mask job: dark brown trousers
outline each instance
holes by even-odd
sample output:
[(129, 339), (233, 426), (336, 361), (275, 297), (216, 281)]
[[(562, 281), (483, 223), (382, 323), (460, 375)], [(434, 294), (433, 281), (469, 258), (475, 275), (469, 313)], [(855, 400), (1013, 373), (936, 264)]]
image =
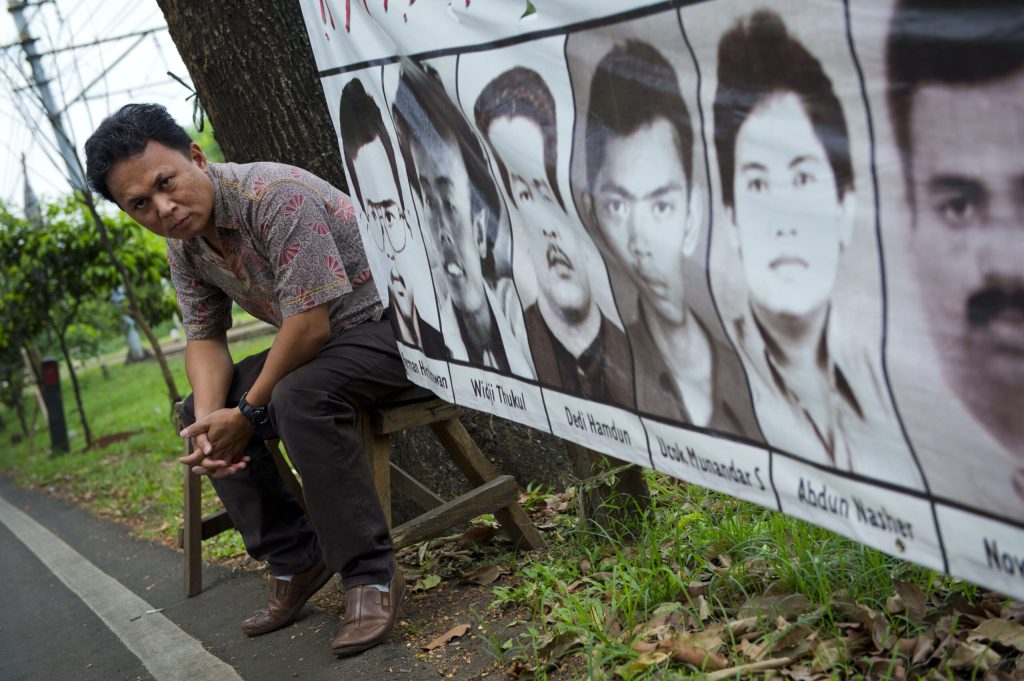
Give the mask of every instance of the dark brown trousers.
[[(355, 424), (356, 408), (410, 387), (389, 320), (368, 321), (351, 328), (329, 341), (314, 359), (293, 371), (274, 387), (269, 412), (271, 422), (256, 431), (245, 452), (252, 458), (247, 468), (230, 477), (211, 481), (253, 559), (267, 560), (273, 575), (295, 574), (308, 568), (323, 555), (328, 566), (342, 575), (345, 589), (360, 585), (388, 583), (394, 568), (393, 550), (387, 525)], [(290, 458), (302, 477), (309, 518), (283, 484), (263, 440), (278, 436), (284, 443)], [(241, 395), (250, 388), (263, 366), (266, 351), (236, 363), (226, 407), (236, 407)], [(195, 422), (192, 396), (186, 400), (184, 415), (186, 425)]]

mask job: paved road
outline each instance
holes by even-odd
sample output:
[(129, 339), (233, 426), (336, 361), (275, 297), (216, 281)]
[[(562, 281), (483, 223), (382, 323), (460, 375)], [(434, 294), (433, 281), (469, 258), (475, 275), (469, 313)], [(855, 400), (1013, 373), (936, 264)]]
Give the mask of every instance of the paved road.
[(239, 678), (248, 681), (395, 679), (414, 681), (439, 678), (435, 669), (415, 659), (415, 651), (390, 641), (355, 658), (337, 661), (326, 648), (337, 627), (336, 619), (309, 605), (303, 618), (289, 628), (251, 640), (241, 634), (237, 623), (262, 603), (265, 588), (259, 576), (210, 566), (204, 570), (204, 593), (193, 599), (183, 597), (180, 554), (167, 548), (131, 538), (121, 526), (97, 520), (76, 507), (36, 492), (16, 488), (0, 477), (0, 563), (5, 571), (0, 599), (0, 681), (232, 681)]

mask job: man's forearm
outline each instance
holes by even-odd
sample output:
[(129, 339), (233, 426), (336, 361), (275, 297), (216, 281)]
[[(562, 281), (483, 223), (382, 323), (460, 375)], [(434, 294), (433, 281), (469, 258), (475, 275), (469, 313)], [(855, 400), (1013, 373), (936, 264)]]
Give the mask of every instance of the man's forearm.
[(247, 401), (251, 404), (259, 406), (269, 404), (274, 387), (281, 379), (316, 356), (320, 350), (330, 337), (330, 323), (327, 303), (285, 319), (274, 341), (262, 370), (247, 395)]
[(186, 346), (185, 357), (186, 372), (193, 390), (195, 413), (197, 420), (215, 411), (224, 407), (233, 373), (233, 365), (225, 337), (221, 336), (217, 338), (188, 341)]

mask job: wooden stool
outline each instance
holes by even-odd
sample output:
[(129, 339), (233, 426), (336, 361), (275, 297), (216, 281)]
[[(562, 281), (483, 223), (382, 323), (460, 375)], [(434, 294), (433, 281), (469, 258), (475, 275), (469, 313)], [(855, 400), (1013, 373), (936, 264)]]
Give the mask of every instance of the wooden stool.
[[(391, 526), (391, 493), (393, 488), (424, 509), (424, 513), (391, 530), (395, 550), (436, 536), (481, 514), (494, 513), (502, 527), (516, 545), (534, 549), (544, 547), (543, 539), (518, 503), (518, 485), (511, 475), (500, 475), (483, 455), (459, 419), (461, 408), (444, 401), (423, 388), (411, 388), (390, 399), (373, 404), (357, 413), (357, 426), (362, 433), (363, 445), (389, 526)], [(417, 426), (430, 426), (448, 455), (474, 486), (472, 490), (447, 502), (390, 460), (389, 434)], [(186, 596), (196, 596), (202, 589), (201, 541), (234, 527), (225, 510), (201, 517), (201, 476), (195, 475), (186, 467), (184, 483), (184, 522), (178, 537), (179, 547), (184, 548), (184, 583)], [(301, 486), (281, 453), (276, 439), (266, 442), (283, 481), (305, 509)], [(181, 403), (174, 406), (180, 424)], [(185, 442), (185, 453), (191, 452), (191, 439)]]

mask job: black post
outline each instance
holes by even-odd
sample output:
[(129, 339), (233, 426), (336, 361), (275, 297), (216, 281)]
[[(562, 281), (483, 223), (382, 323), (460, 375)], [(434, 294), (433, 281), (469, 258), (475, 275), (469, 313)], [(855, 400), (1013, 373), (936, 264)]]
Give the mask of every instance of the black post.
[(51, 442), (51, 448), (54, 453), (66, 453), (70, 450), (63, 407), (59, 375), (59, 365), (56, 359), (48, 357), (44, 359), (41, 365), (43, 399), (47, 410)]

